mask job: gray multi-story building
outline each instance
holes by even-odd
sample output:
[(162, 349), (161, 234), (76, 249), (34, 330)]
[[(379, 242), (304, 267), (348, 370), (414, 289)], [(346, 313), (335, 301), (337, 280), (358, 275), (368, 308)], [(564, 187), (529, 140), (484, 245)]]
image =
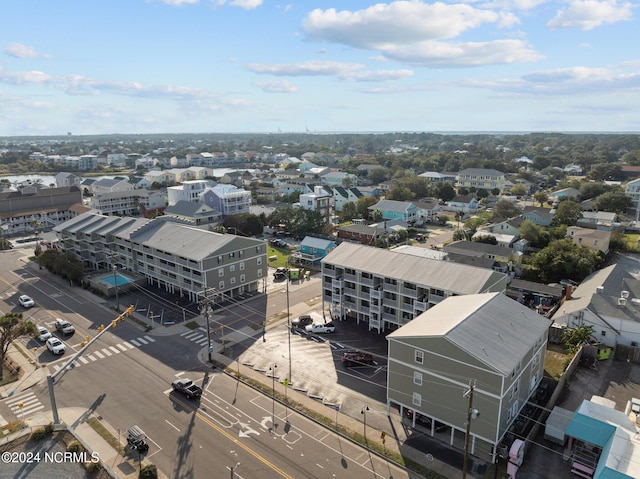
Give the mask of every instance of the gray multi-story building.
[(333, 317), (352, 317), (359, 321), (368, 321), (369, 330), (376, 329), (379, 333), (386, 329), (395, 329), (407, 323), (420, 314), (450, 296), (490, 292), (505, 292), (507, 285), (507, 274), (482, 268), (421, 257), (397, 251), (344, 242), (322, 259), (322, 292), (323, 310), (327, 304)]
[(214, 289), (216, 293), (228, 297), (234, 297), (249, 291), (265, 290), (268, 265), (265, 241), (256, 239), (228, 234), (216, 233), (199, 229), (172, 218), (160, 217), (154, 219), (124, 218), (85, 213), (54, 228), (58, 236), (60, 247), (83, 261), (85, 267), (98, 271), (111, 271), (113, 267), (146, 277), (148, 283), (196, 301), (205, 289)]
[(471, 407), (480, 414), (470, 422), (470, 453), (489, 462), (494, 462), (501, 443), (514, 423), (525, 420), (519, 414), (536, 392), (543, 376), (545, 355), (549, 325), (548, 319), (500, 293), (489, 293), (452, 297), (448, 298), (388, 336), (387, 402), (400, 406), (403, 415), (407, 409), (412, 411), (413, 428), (418, 417), (422, 418), (429, 435), (435, 435), (460, 449), (464, 443)]

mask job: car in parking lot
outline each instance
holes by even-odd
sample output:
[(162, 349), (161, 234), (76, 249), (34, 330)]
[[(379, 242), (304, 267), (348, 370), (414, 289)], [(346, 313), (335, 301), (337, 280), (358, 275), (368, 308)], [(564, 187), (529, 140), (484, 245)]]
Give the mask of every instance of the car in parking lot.
[(374, 356), (369, 353), (364, 352), (355, 350), (351, 350), (344, 352), (341, 360), (345, 367), (349, 367), (371, 365), (375, 364)]
[(44, 342), (50, 338), (52, 337), (52, 333), (42, 326), (37, 326), (37, 330), (36, 337), (40, 340), (38, 341)]
[(297, 318), (293, 320), (291, 324), (292, 328), (296, 329), (300, 329), (304, 330), (307, 326), (312, 324), (313, 320), (311, 316), (309, 315), (302, 315)]
[(36, 304), (35, 303), (32, 298), (27, 295), (21, 295), (19, 298), (19, 302), (23, 307), (28, 308), (32, 307)]
[(274, 279), (282, 279), (287, 277), (289, 273), (289, 269), (285, 267), (278, 267), (274, 273), (273, 274)]
[(335, 326), (332, 322), (324, 323), (320, 323), (316, 323), (310, 324), (305, 327), (305, 331), (309, 333), (326, 334), (335, 332)]
[(46, 344), (47, 349), (56, 355), (64, 354), (66, 350), (65, 344), (59, 339), (55, 337), (50, 337), (52, 338), (47, 339)]
[(55, 326), (56, 330), (64, 334), (65, 335), (69, 335), (74, 333), (75, 332), (75, 328), (74, 327), (70, 322), (63, 319), (58, 318), (55, 322)]
[(277, 239), (272, 239), (269, 241), (272, 246), (279, 248), (287, 248), (288, 246), (288, 244), (283, 240), (279, 238), (275, 238)]

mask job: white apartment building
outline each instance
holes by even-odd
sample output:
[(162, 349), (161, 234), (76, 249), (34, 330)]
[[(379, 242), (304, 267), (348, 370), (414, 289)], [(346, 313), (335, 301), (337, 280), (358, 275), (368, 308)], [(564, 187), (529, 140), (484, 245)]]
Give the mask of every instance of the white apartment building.
[(221, 212), (222, 216), (226, 217), (238, 214), (250, 213), (251, 209), (251, 192), (231, 185), (223, 184), (218, 184), (204, 192), (202, 196), (205, 204)]
[(163, 208), (166, 206), (165, 198), (162, 194), (144, 189), (134, 189), (136, 190), (117, 191), (95, 195), (89, 201), (88, 206), (100, 214), (107, 215), (130, 216), (138, 216), (143, 214), (147, 211)]
[(299, 198), (299, 205), (304, 209), (318, 212), (324, 217), (326, 222), (330, 222), (333, 202), (333, 195), (322, 186), (315, 185), (313, 193), (309, 193), (301, 194)]
[(202, 194), (209, 188), (214, 187), (214, 182), (205, 180), (192, 180), (190, 181), (186, 181), (179, 185), (170, 187), (167, 188), (167, 199), (170, 206), (174, 205), (179, 201), (200, 202)]
[(507, 275), (493, 270), (416, 256), (397, 251), (344, 242), (322, 259), (322, 293), (323, 311), (326, 304), (330, 309), (331, 315), (342, 319), (351, 318), (368, 322), (369, 330), (375, 329), (380, 333), (387, 329), (396, 329), (450, 296), (506, 291)]

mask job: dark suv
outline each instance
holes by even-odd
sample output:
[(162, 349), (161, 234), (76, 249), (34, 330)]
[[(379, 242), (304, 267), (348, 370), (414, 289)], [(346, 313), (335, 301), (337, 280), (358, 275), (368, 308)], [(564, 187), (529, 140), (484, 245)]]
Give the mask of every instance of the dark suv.
[(291, 324), (292, 328), (304, 330), (306, 326), (312, 324), (313, 320), (310, 315), (302, 315), (296, 319), (293, 320)]
[(374, 365), (375, 363), (373, 356), (371, 354), (354, 350), (344, 352), (342, 358), (342, 362), (345, 367), (359, 366), (370, 365)]

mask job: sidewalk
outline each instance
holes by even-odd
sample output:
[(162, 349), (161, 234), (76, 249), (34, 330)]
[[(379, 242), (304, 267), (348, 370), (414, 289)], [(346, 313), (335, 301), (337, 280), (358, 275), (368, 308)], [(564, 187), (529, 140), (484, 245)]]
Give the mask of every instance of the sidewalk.
[[(60, 419), (90, 451), (96, 451), (106, 466), (120, 478), (136, 478), (139, 474), (137, 468), (132, 466), (132, 462), (123, 457), (100, 436), (86, 421), (91, 417), (97, 417), (93, 412), (80, 408), (62, 408), (58, 411)], [(367, 435), (369, 443), (377, 443), (382, 448), (381, 435), (384, 429), (386, 435), (385, 446), (389, 452), (397, 453), (447, 478), (457, 478), (462, 473), (459, 469), (404, 444), (407, 437), (405, 427), (397, 411), (391, 411), (390, 415), (379, 421), (384, 426), (376, 428), (371, 421), (367, 421)], [(33, 358), (26, 357), (12, 345), (9, 353), (13, 360), (19, 364), (24, 373), (19, 381), (0, 388), (0, 399), (14, 395), (46, 380), (48, 369), (44, 367), (38, 367)], [(212, 352), (212, 359), (219, 364), (231, 365), (232, 370), (239, 371), (242, 376), (261, 383), (270, 388), (272, 379), (264, 373), (230, 359), (219, 352), (224, 346), (216, 342), (216, 348)], [(290, 387), (288, 396), (294, 401), (303, 405), (306, 409), (327, 417), (333, 422), (336, 412), (332, 405), (326, 404)], [(156, 322), (147, 334), (159, 336), (175, 335), (191, 330), (182, 323), (164, 326)], [(225, 334), (225, 342), (226, 346), (245, 340), (249, 336), (259, 337), (263, 332), (249, 329)], [(363, 427), (363, 423), (360, 419), (338, 412), (340, 425), (348, 430), (359, 434)], [(322, 303), (312, 306), (308, 303), (292, 305), (289, 309), (290, 318), (294, 318), (308, 312), (310, 308), (320, 310)], [(29, 426), (38, 426), (52, 422), (51, 411), (25, 420)], [(267, 330), (274, 323), (286, 322), (286, 310), (273, 315), (266, 319)], [(94, 301), (100, 299), (97, 305), (109, 309), (109, 300), (93, 297), (89, 292), (80, 289), (78, 293), (92, 296)], [(208, 364), (207, 348), (203, 347), (199, 352), (198, 357), (202, 363)], [(275, 291), (284, 288), (285, 284), (269, 282), (268, 291)], [(114, 437), (118, 437), (118, 432), (101, 418), (101, 423)], [(386, 404), (380, 403), (370, 405), (378, 411), (386, 411)], [(206, 319), (199, 317), (196, 321), (202, 326), (206, 326)], [(137, 320), (151, 324), (150, 320), (136, 315)], [(317, 277), (298, 284), (306, 284), (310, 281), (320, 281)], [(25, 350), (27, 356), (34, 355), (31, 351)], [(126, 436), (121, 430), (121, 440)], [(161, 478), (163, 471), (158, 471)], [(293, 289), (297, 285), (289, 285)]]

